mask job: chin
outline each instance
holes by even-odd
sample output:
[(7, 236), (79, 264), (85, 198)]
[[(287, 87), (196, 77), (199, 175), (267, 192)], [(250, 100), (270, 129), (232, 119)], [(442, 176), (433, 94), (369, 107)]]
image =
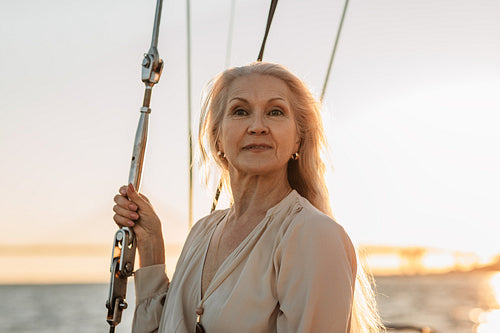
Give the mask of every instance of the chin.
[(281, 162), (275, 159), (268, 156), (257, 157), (253, 156), (252, 158), (236, 160), (235, 163), (231, 163), (233, 168), (239, 173), (254, 175), (265, 175), (285, 173), (286, 174), (287, 170), (288, 160)]
[(281, 167), (266, 165), (258, 164), (260, 165), (246, 165), (245, 167), (241, 168), (237, 168), (238, 171), (248, 174), (258, 176), (275, 175), (283, 173), (286, 173), (286, 165), (285, 167)]

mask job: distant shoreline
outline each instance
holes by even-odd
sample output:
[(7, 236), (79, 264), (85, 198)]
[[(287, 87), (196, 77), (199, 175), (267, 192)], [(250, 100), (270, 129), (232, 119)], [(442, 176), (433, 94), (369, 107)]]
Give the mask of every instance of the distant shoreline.
[[(49, 284), (93, 284), (108, 283), (110, 274), (109, 268), (111, 257), (111, 246), (107, 244), (62, 244), (16, 244), (0, 245), (0, 263), (5, 269), (0, 278), (0, 285)], [(361, 258), (367, 259), (368, 266), (375, 277), (425, 276), (481, 272), (492, 273), (500, 271), (500, 261), (497, 257), (493, 262), (487, 263), (471, 260), (465, 264), (449, 262), (445, 265), (426, 266), (425, 255), (435, 253), (433, 249), (403, 247), (390, 247), (371, 247), (374, 251), (370, 253), (370, 247), (362, 248)], [(166, 244), (167, 270), (168, 274), (172, 274), (182, 249), (182, 244)], [(421, 256), (412, 256), (413, 253), (424, 254)], [(370, 262), (374, 258), (378, 257), (379, 261)], [(389, 262), (380, 259), (390, 258)], [(411, 260), (407, 260), (408, 252)]]
[[(88, 256), (111, 256), (112, 244), (91, 244), (77, 243), (75, 244), (22, 244), (0, 245), (0, 257), (42, 257), (46, 256), (50, 257), (71, 256), (83, 257)], [(182, 244), (167, 244), (165, 246), (167, 256), (172, 256), (179, 255), (182, 249)]]

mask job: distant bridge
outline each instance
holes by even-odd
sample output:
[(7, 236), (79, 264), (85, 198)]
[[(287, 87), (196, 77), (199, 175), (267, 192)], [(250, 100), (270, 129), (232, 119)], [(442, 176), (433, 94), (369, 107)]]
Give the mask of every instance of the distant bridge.
[[(406, 247), (378, 245), (360, 246), (361, 254), (369, 259), (372, 256), (390, 257), (390, 256), (399, 258), (400, 262), (399, 267), (389, 267), (398, 269), (401, 274), (419, 274), (437, 270), (441, 271), (445, 270), (450, 271), (460, 271), (467, 270), (479, 265), (479, 257), (473, 253), (445, 250), (427, 247), (422, 247), (412, 246)], [(447, 257), (447, 263), (435, 264), (431, 267), (425, 264), (425, 259), (431, 260), (440, 257)], [(379, 268), (383, 269), (385, 267), (372, 267), (376, 269)]]

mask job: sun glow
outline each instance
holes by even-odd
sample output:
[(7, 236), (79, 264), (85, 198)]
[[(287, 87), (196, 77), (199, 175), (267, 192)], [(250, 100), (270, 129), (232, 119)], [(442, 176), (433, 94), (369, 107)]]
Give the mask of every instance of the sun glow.
[(496, 300), (497, 304), (496, 304), (499, 308), (500, 306), (500, 273), (495, 273), (490, 279), (489, 283)]
[(496, 333), (500, 332), (500, 273), (496, 273), (492, 275), (489, 281), (489, 288), (491, 293), (494, 297), (496, 302), (495, 308), (488, 311), (484, 311), (481, 309), (475, 309), (471, 310), (470, 315), (471, 319), (476, 323), (476, 333)]
[(396, 275), (429, 274), (453, 272), (463, 272), (472, 270), (492, 261), (485, 261), (477, 254), (470, 252), (451, 251), (422, 247), (374, 246), (362, 246), (362, 253), (372, 271), (376, 275)]
[(476, 329), (476, 333), (496, 333), (500, 332), (500, 310), (491, 310), (493, 311), (483, 312), (479, 318), (480, 323), (478, 325)]

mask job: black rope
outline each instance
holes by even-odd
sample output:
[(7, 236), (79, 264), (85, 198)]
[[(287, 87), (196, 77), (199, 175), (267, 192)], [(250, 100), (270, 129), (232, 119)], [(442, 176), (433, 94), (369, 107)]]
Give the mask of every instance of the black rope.
[(211, 213), (216, 209), (217, 205), (221, 192), (223, 184), (222, 179), (223, 178), (221, 178), (217, 187), (216, 193), (214, 197), (211, 209)]
[(388, 325), (384, 325), (387, 330), (392, 331), (396, 331), (400, 330), (407, 331), (412, 331), (422, 333), (437, 333), (437, 332), (429, 327), (422, 327), (411, 325), (392, 325), (386, 324)]
[(320, 99), (321, 103), (323, 101), (329, 79), (332, 66), (337, 48), (341, 33), (348, 5), (348, 0), (346, 0), (344, 6), (343, 11), (339, 25), (337, 32), (335, 41), (330, 59), (329, 64), (323, 86)]
[[(270, 6), (264, 37), (262, 43), (259, 54), (256, 61), (260, 62), (262, 61), (267, 38), (271, 25), (275, 11), (277, 6), (278, 0), (272, 0)], [(213, 201), (211, 209), (211, 213), (212, 212), (216, 209), (222, 189), (223, 184), (222, 179), (221, 179), (218, 184), (216, 192)]]
[(261, 62), (263, 58), (263, 55), (267, 38), (270, 28), (274, 14), (278, 1), (279, 0), (272, 0), (271, 3), (268, 16), (266, 28), (264, 36), (259, 54), (257, 58), (257, 62)]

